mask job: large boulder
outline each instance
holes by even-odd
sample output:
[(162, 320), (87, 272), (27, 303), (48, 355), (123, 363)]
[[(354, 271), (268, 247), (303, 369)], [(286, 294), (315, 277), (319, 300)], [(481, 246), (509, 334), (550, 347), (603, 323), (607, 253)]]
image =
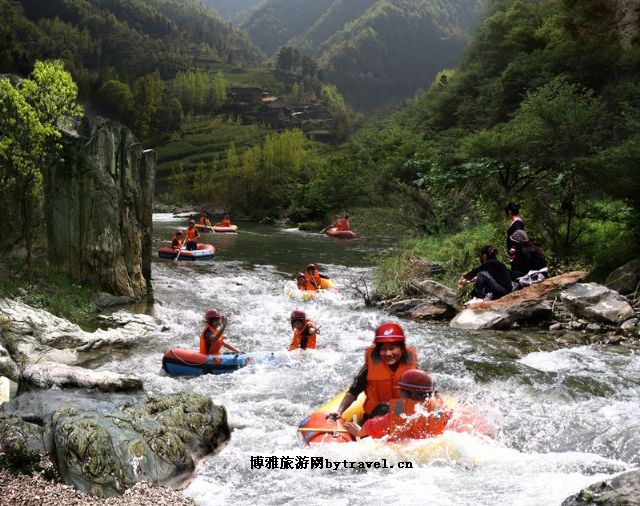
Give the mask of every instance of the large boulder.
[(457, 297), (457, 292), (454, 290), (442, 284), (432, 280), (427, 279), (417, 282), (413, 282), (412, 286), (418, 290), (428, 295), (437, 299), (443, 303), (459, 311), (460, 307)]
[(16, 397), (18, 389), (18, 383), (13, 381), (6, 377), (0, 375), (0, 404), (8, 402)]
[(585, 277), (587, 273), (582, 271), (576, 271), (550, 278), (542, 282), (526, 287), (521, 290), (511, 293), (495, 301), (488, 301), (477, 304), (463, 310), (450, 322), (450, 327), (468, 330), (493, 329), (506, 329), (516, 324), (530, 324), (549, 320), (552, 315), (552, 306), (546, 299), (563, 289), (577, 282)]
[(573, 314), (579, 317), (592, 321), (597, 321), (610, 324), (619, 324), (635, 316), (635, 312), (625, 298), (615, 291), (604, 286), (594, 283), (579, 283), (563, 291), (560, 295), (565, 307)]
[(97, 371), (74, 366), (50, 362), (26, 365), (21, 374), (21, 384), (44, 389), (52, 387), (65, 388), (75, 388), (94, 389), (106, 392), (137, 390), (142, 388), (142, 380), (135, 375), (123, 374), (107, 371)]
[(486, 329), (505, 330), (511, 327), (515, 324), (531, 324), (549, 320), (552, 315), (552, 308), (550, 303), (545, 300), (530, 300), (511, 306), (496, 306), (489, 308), (483, 308), (471, 307), (459, 312), (450, 323), (450, 327), (467, 330), (481, 330)]
[(31, 448), (48, 453), (64, 481), (83, 491), (99, 496), (113, 496), (122, 493), (138, 481), (148, 481), (156, 485), (176, 486), (193, 472), (198, 459), (214, 451), (220, 444), (228, 439), (230, 433), (224, 408), (213, 404), (211, 398), (191, 393), (168, 395), (156, 398), (143, 395), (108, 394), (51, 390), (29, 392), (0, 407), (0, 439), (26, 434)]
[(635, 470), (623, 474), (613, 479), (594, 484), (569, 497), (563, 501), (561, 506), (640, 506), (640, 470)]
[(62, 166), (51, 166), (46, 176), (45, 205), (48, 261), (54, 269), (70, 273), (75, 279), (104, 287), (111, 293), (141, 299), (146, 295), (150, 276), (154, 179), (156, 158), (153, 150), (145, 150), (129, 129), (118, 123), (95, 116), (83, 118), (76, 132), (64, 136), (64, 161)]
[(391, 304), (388, 309), (389, 313), (399, 317), (403, 317), (412, 319), (418, 321), (439, 320), (451, 317), (456, 312), (451, 307), (437, 299), (408, 299)]
[(633, 294), (640, 286), (640, 259), (636, 259), (631, 261), (615, 270), (608, 276), (605, 285), (609, 288), (618, 292), (623, 295)]
[[(122, 321), (122, 326), (105, 330), (99, 329), (94, 332), (86, 332), (77, 325), (43, 310), (35, 309), (17, 300), (0, 299), (0, 319), (3, 323), (0, 333), (0, 344), (15, 364), (22, 365), (43, 361), (48, 361), (75, 365), (84, 360), (87, 352), (95, 353), (101, 351), (106, 353), (113, 348), (128, 348), (143, 340), (156, 330), (156, 325), (152, 317), (146, 315), (116, 314), (111, 316), (109, 322), (118, 326)], [(16, 380), (15, 372), (10, 365), (2, 366), (3, 353), (0, 349), (0, 367), (8, 368), (12, 375), (2, 373)]]

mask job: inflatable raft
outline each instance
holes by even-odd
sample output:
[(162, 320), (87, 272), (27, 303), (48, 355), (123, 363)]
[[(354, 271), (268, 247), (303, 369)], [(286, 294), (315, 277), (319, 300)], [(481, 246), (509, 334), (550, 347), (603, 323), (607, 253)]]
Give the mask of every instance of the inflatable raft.
[(321, 289), (317, 290), (299, 290), (295, 284), (285, 288), (287, 295), (292, 299), (304, 301), (308, 301), (320, 296), (331, 293), (335, 294), (339, 293), (334, 281), (328, 278), (321, 278)]
[(351, 230), (339, 230), (335, 227), (330, 227), (332, 228), (327, 229), (326, 233), (329, 237), (349, 239), (356, 238), (358, 234)]
[[(363, 408), (366, 397), (364, 393), (360, 394), (356, 400), (342, 415), (341, 419), (335, 421), (327, 420), (327, 414), (335, 411), (348, 391), (345, 390), (312, 413), (300, 422), (298, 430), (304, 444), (336, 442), (351, 442), (355, 440), (344, 426), (344, 421), (361, 421), (363, 416)], [(446, 431), (460, 432), (493, 437), (494, 431), (484, 418), (474, 411), (466, 408), (459, 407), (457, 401), (451, 397), (445, 397), (446, 406), (453, 411), (453, 415), (443, 432), (431, 434), (435, 436), (440, 436)]]
[(158, 251), (159, 258), (174, 260), (178, 254), (179, 251), (180, 253), (178, 260), (183, 261), (210, 260), (214, 259), (215, 255), (215, 249), (213, 245), (203, 243), (199, 243), (197, 246), (197, 250), (192, 250), (180, 249), (169, 247), (160, 248)]
[(238, 226), (234, 225), (232, 225), (228, 227), (217, 226), (213, 226), (213, 231), (216, 233), (237, 233), (238, 231)]
[(162, 367), (169, 375), (184, 376), (198, 376), (206, 374), (220, 374), (231, 373), (241, 368), (253, 363), (268, 362), (272, 362), (276, 359), (272, 353), (229, 354), (215, 355), (208, 355), (202, 354), (195, 350), (179, 348), (175, 348), (167, 351), (164, 355), (162, 361)]

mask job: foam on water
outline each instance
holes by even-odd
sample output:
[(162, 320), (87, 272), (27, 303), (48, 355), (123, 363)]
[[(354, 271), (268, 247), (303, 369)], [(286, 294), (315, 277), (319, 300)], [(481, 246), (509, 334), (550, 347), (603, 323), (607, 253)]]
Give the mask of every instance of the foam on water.
[[(108, 368), (141, 374), (147, 390), (159, 394), (193, 390), (226, 407), (233, 434), (225, 448), (202, 465), (186, 492), (201, 505), (236, 504), (327, 504), (332, 506), (357, 503), (513, 505), (559, 504), (564, 498), (591, 483), (637, 465), (640, 446), (639, 431), (640, 357), (593, 346), (527, 352), (501, 334), (456, 332), (445, 326), (404, 322), (409, 344), (417, 347), (421, 367), (431, 371), (441, 391), (482, 412), (498, 430), (496, 440), (455, 433), (402, 445), (388, 445), (370, 439), (351, 444), (302, 447), (295, 430), (301, 418), (346, 387), (363, 362), (363, 350), (371, 341), (373, 328), (390, 317), (365, 305), (349, 286), (354, 280), (372, 275), (368, 269), (325, 265), (325, 270), (340, 287), (340, 294), (303, 301), (290, 298), (285, 290), (286, 278), (273, 266), (261, 265), (247, 271), (240, 263), (218, 261), (205, 265), (183, 265), (172, 262), (154, 263), (155, 317), (166, 329), (140, 355), (104, 365)], [(161, 354), (171, 347), (196, 347), (204, 310), (214, 306), (230, 317), (226, 339), (244, 352), (274, 352), (275, 363), (257, 363), (227, 375), (172, 379), (161, 371)], [(394, 469), (250, 469), (251, 457), (320, 457), (335, 461), (387, 461)], [(320, 329), (317, 344), (325, 350), (286, 352), (292, 333), (288, 317), (295, 308), (304, 309)], [(413, 469), (398, 469), (399, 461), (412, 462)]]

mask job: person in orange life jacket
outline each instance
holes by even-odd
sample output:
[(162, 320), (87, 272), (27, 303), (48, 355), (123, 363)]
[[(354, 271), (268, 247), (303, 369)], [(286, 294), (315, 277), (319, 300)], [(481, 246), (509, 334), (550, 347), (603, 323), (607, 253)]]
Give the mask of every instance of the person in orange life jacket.
[(232, 226), (232, 224), (230, 220), (230, 216), (228, 215), (226, 215), (220, 222), (216, 224), (216, 226), (223, 227), (228, 227)]
[(201, 211), (200, 217), (199, 224), (205, 226), (211, 226), (210, 219), (209, 221), (207, 213), (203, 211), (202, 213)]
[(349, 230), (350, 229), (349, 220), (350, 216), (349, 214), (345, 214), (343, 218), (337, 221), (336, 225), (335, 225), (338, 230), (341, 231)]
[(195, 226), (195, 220), (192, 219), (188, 221), (188, 227), (186, 231), (186, 250), (196, 250), (197, 248), (198, 239), (200, 236), (198, 229)]
[(306, 269), (307, 273), (306, 272), (305, 278), (307, 282), (308, 290), (316, 290), (321, 289), (321, 278), (328, 279), (328, 276), (320, 274), (316, 265), (314, 264), (309, 264)]
[(366, 400), (364, 404), (364, 420), (374, 416), (385, 414), (389, 408), (388, 404), (391, 399), (398, 398), (400, 393), (398, 383), (404, 371), (417, 368), (417, 355), (414, 349), (406, 346), (404, 331), (400, 325), (393, 323), (383, 323), (376, 328), (373, 345), (368, 347), (365, 352), (365, 363), (354, 379), (350, 388), (335, 412), (329, 413), (328, 418), (338, 419), (347, 408), (353, 403), (360, 393), (364, 391), (366, 395)]
[(307, 284), (306, 278), (304, 273), (300, 272), (298, 272), (296, 276), (297, 289), (302, 290), (316, 290), (316, 288), (308, 283)]
[(206, 324), (200, 335), (200, 353), (208, 355), (219, 355), (223, 347), (228, 349), (235, 353), (242, 353), (230, 344), (224, 342), (224, 336), (222, 335), (227, 325), (228, 321), (226, 317), (220, 314), (220, 312), (212, 308), (205, 313), (205, 318)]
[(181, 230), (177, 230), (171, 244), (171, 247), (175, 249), (181, 249), (183, 244), (183, 235)]
[(292, 342), (288, 349), (290, 351), (298, 349), (315, 349), (316, 345), (316, 338), (318, 330), (313, 322), (307, 319), (305, 311), (295, 310), (290, 314), (291, 325), (294, 332)]
[(444, 401), (435, 390), (430, 376), (426, 372), (416, 369), (404, 371), (399, 382), (401, 399), (391, 399), (389, 413), (381, 416), (368, 419), (361, 427), (355, 422), (345, 422), (345, 426), (353, 436), (360, 437), (369, 436), (373, 438), (381, 438), (388, 435), (390, 441), (397, 441), (405, 439), (421, 439), (442, 433), (452, 417), (452, 411), (446, 406)]

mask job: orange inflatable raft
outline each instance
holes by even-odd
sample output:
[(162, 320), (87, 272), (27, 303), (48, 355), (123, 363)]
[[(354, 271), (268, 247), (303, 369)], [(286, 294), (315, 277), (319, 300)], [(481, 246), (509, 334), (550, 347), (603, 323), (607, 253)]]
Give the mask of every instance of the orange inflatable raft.
[(339, 230), (335, 227), (331, 227), (325, 232), (328, 236), (336, 238), (342, 238), (349, 239), (357, 237), (357, 233), (351, 230)]
[[(345, 390), (302, 420), (298, 427), (298, 431), (304, 444), (337, 442), (341, 443), (352, 442), (356, 439), (350, 434), (344, 425), (344, 421), (361, 421), (363, 416), (363, 408), (366, 397), (362, 392), (354, 403), (343, 413), (342, 418), (336, 421), (326, 419), (328, 414), (336, 411), (347, 391)], [(430, 434), (430, 436), (439, 436), (445, 431), (462, 432), (492, 436), (494, 431), (485, 420), (472, 410), (458, 407), (456, 400), (450, 397), (445, 397), (446, 404), (453, 412), (453, 416), (447, 425), (436, 433)]]

